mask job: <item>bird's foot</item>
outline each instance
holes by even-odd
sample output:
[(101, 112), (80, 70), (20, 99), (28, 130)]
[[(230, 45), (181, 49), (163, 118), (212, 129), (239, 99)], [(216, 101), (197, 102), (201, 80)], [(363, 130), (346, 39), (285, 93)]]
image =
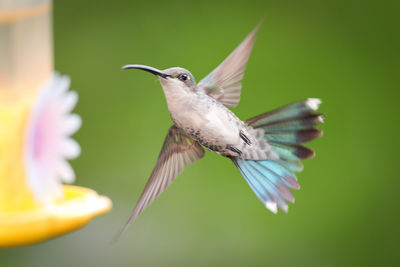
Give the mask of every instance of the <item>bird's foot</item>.
[(226, 147), (226, 148), (236, 153), (240, 156), (242, 155), (242, 151), (239, 149), (233, 146), (229, 145)]

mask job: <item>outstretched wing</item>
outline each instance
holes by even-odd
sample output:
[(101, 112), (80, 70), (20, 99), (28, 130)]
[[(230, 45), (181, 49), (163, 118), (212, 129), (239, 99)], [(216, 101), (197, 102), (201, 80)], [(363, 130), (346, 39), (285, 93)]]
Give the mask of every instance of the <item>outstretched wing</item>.
[(204, 151), (198, 142), (193, 140), (185, 135), (185, 134), (173, 124), (169, 130), (165, 140), (155, 167), (131, 215), (122, 231), (125, 231), (129, 224), (133, 222), (138, 215), (148, 206), (153, 202), (155, 198), (161, 194), (184, 169), (184, 167), (193, 163), (204, 156)]
[(240, 100), (241, 88), (241, 81), (244, 75), (244, 70), (254, 43), (255, 37), (259, 27), (259, 24), (232, 53), (214, 70), (199, 82), (196, 89), (202, 91), (206, 94), (229, 107), (236, 107)]

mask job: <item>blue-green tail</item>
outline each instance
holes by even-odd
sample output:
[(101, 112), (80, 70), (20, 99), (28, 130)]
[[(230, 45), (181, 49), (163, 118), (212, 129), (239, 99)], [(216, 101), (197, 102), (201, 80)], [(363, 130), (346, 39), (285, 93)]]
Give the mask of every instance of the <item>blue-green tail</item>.
[(301, 144), (310, 141), (322, 135), (322, 131), (314, 127), (323, 122), (323, 115), (313, 113), (318, 107), (321, 101), (313, 98), (294, 103), (252, 118), (246, 121), (248, 125), (254, 128), (260, 128), (264, 130), (264, 137), (271, 146), (272, 150), (276, 152), (280, 158), (279, 160), (267, 160), (257, 161), (234, 158), (232, 160), (257, 196), (266, 207), (276, 214), (278, 207), (287, 212), (288, 208), (286, 201), (294, 202), (294, 198), (289, 188), (299, 189), (299, 185), (296, 177), (294, 173), (302, 170), (303, 166), (301, 162), (302, 159), (309, 158), (314, 156), (314, 152)]

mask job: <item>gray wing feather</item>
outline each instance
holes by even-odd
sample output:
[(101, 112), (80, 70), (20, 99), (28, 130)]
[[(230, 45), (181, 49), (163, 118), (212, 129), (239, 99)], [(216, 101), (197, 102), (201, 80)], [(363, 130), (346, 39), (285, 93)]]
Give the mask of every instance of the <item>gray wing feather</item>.
[(229, 107), (236, 107), (240, 100), (241, 88), (241, 81), (244, 75), (244, 71), (254, 43), (255, 37), (260, 25), (258, 25), (232, 53), (214, 70), (211, 73), (201, 80), (197, 86), (197, 90), (201, 91), (225, 105)]
[(130, 217), (124, 227), (121, 233), (126, 230), (130, 223), (132, 223), (141, 212), (154, 201), (155, 198), (161, 194), (184, 169), (188, 165), (192, 164), (196, 161), (204, 156), (204, 150), (197, 141), (195, 141), (188, 137), (174, 125), (170, 128), (166, 137), (158, 159), (154, 169)]

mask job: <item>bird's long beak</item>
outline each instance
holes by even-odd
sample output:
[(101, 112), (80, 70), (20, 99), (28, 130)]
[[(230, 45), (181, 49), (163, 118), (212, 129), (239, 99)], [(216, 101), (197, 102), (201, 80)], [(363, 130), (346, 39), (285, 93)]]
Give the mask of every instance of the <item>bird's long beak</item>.
[(165, 79), (166, 78), (171, 76), (167, 74), (162, 72), (162, 71), (152, 67), (144, 65), (126, 65), (121, 68), (123, 69), (138, 69), (146, 71), (158, 76), (159, 76)]

